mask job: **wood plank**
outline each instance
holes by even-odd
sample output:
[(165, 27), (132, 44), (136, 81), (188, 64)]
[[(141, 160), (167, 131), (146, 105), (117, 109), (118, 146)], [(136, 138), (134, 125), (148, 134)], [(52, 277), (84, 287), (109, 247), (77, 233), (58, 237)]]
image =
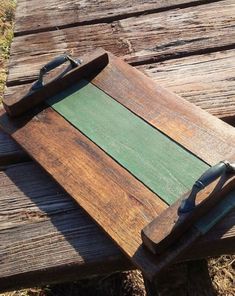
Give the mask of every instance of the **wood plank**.
[[(0, 256), (1, 260), (0, 281), (1, 290), (6, 290), (69, 280), (74, 280), (103, 272), (109, 273), (121, 270), (134, 268), (126, 258), (111, 241), (81, 209), (39, 166), (32, 162), (10, 166), (0, 173), (0, 183), (5, 185), (1, 187), (0, 198), (0, 235), (1, 239)], [(229, 247), (234, 242), (235, 232), (235, 211), (232, 211), (229, 215), (214, 227), (211, 231), (192, 247), (182, 260), (189, 258), (198, 258), (214, 254), (228, 253), (232, 251)], [(49, 261), (47, 255), (51, 254)]]
[(134, 114), (102, 91), (86, 80), (82, 80), (47, 101), (50, 106), (103, 150), (139, 180), (164, 200), (167, 204), (171, 204), (177, 200), (181, 195), (191, 189), (192, 185), (195, 181), (209, 166), (196, 157), (153, 127)]
[(233, 14), (234, 16), (235, 6), (234, 1), (230, 0), (225, 0), (192, 8), (178, 9), (134, 17), (108, 23), (80, 26), (66, 29), (18, 37), (15, 38), (11, 48), (11, 57), (9, 66), (8, 85), (19, 84), (36, 78), (38, 74), (38, 70), (47, 62), (57, 55), (66, 52), (78, 57), (88, 51), (101, 46), (115, 54), (124, 58), (129, 62), (134, 63), (142, 63), (176, 57), (179, 55), (189, 55), (193, 52), (199, 52), (210, 49), (230, 47), (233, 42), (235, 35)]
[(170, 9), (177, 7), (181, 7), (199, 4), (202, 4), (207, 1), (195, 0), (161, 0), (157, 2), (153, 0), (147, 1), (145, 0), (140, 2), (135, 0), (130, 2), (113, 0), (107, 2), (99, 0), (97, 1), (91, 1), (83, 0), (82, 2), (57, 0), (56, 4), (54, 0), (43, 0), (39, 2), (36, 0), (32, 0), (29, 2), (26, 0), (17, 1), (16, 19), (14, 31), (16, 35), (20, 35), (35, 32), (56, 29), (68, 26), (80, 25), (89, 23), (108, 22), (115, 19), (125, 18), (132, 15), (146, 14), (152, 11), (156, 11)]
[[(57, 93), (68, 87), (77, 81), (77, 77), (89, 77), (95, 75), (101, 71), (108, 63), (108, 54), (102, 49), (97, 49), (88, 56), (84, 55), (82, 65), (77, 66), (67, 71), (63, 75), (61, 68), (48, 73), (47, 77), (43, 76), (41, 82), (37, 81), (41, 85), (44, 87), (38, 87), (35, 91), (35, 84), (29, 87), (26, 85), (22, 87), (21, 92), (15, 93), (6, 99), (4, 95), (3, 101), (3, 105), (8, 114), (12, 117), (20, 116), (20, 115), (43, 102), (47, 99), (53, 96)], [(48, 63), (43, 69), (44, 70), (48, 67)], [(56, 78), (60, 77), (59, 84)], [(50, 61), (49, 65), (54, 62)], [(49, 81), (47, 80), (49, 75)], [(61, 56), (58, 58), (61, 59)]]
[(143, 72), (162, 86), (167, 88), (190, 102), (195, 104), (205, 110), (216, 116), (226, 120), (230, 120), (235, 119), (235, 81), (234, 77), (235, 69), (235, 50), (229, 50), (209, 54), (197, 55), (155, 63), (148, 65), (137, 66), (137, 69)]

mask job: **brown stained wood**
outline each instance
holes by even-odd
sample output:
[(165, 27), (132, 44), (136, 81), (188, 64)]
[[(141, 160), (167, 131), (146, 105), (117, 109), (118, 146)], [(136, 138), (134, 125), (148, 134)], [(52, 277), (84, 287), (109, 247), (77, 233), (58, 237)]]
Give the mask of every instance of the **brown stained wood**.
[(181, 7), (198, 4), (203, 4), (207, 1), (195, 0), (164, 0), (156, 1), (152, 0), (148, 1), (132, 1), (129, 3), (126, 1), (121, 1), (113, 0), (108, 2), (106, 1), (91, 1), (85, 0), (81, 2), (79, 1), (66, 1), (60, 0), (56, 2), (52, 0), (44, 0), (39, 2), (36, 0), (31, 0), (30, 3), (26, 0), (20, 0), (17, 2), (16, 21), (14, 31), (16, 35), (20, 35), (32, 32), (36, 32), (44, 30), (50, 30), (62, 27), (80, 25), (87, 23), (109, 22), (114, 19), (121, 19), (129, 16), (136, 15), (152, 12), (151, 11), (171, 9), (175, 7)]
[(178, 240), (185, 235), (186, 232), (192, 227), (196, 228), (194, 232), (195, 234), (194, 241), (192, 238), (190, 241), (190, 245), (185, 244), (182, 252), (191, 245), (192, 241), (194, 242), (202, 233), (203, 229), (203, 225), (201, 225), (202, 229), (194, 226), (195, 222), (199, 220), (203, 216), (210, 212), (213, 207), (228, 196), (228, 194), (235, 190), (235, 179), (228, 178), (228, 182), (221, 186), (218, 181), (214, 182), (208, 186), (203, 191), (198, 193), (196, 201), (197, 202), (196, 207), (192, 212), (185, 213), (180, 215), (178, 211), (184, 197), (181, 198), (163, 212), (156, 218), (147, 225), (142, 231), (142, 239), (146, 247), (150, 250), (155, 254), (162, 254), (165, 250), (173, 245)]
[(229, 50), (214, 53), (191, 56), (187, 57), (159, 62), (148, 65), (137, 66), (137, 69), (143, 72), (151, 78), (157, 83), (179, 95), (190, 102), (195, 104), (205, 110), (209, 111), (210, 113), (223, 119), (230, 120), (235, 119), (235, 81), (234, 77), (235, 69), (235, 50)]
[[(0, 172), (0, 184), (2, 184), (0, 195), (0, 236), (1, 240), (0, 255), (1, 260), (0, 279), (0, 291), (32, 286), (68, 280), (75, 280), (104, 272), (110, 273), (121, 270), (134, 268), (126, 258), (111, 241), (66, 193), (37, 165), (32, 162), (7, 167), (4, 171)], [(213, 254), (217, 255), (234, 251), (235, 221), (235, 211), (232, 211), (205, 236), (198, 241), (181, 260), (189, 258), (197, 258), (209, 256)], [(50, 253), (50, 260), (47, 258)]]
[(98, 49), (92, 53), (88, 56), (84, 56), (83, 59), (82, 65), (71, 70), (58, 80), (53, 80), (46, 84), (41, 88), (37, 90), (32, 92), (30, 87), (29, 89), (27, 84), (21, 92), (17, 92), (6, 98), (3, 98), (3, 105), (8, 114), (12, 117), (18, 116), (36, 106), (55, 95), (59, 92), (71, 86), (72, 84), (77, 82), (77, 80), (85, 77), (94, 75), (103, 69), (108, 63), (108, 54), (101, 49)]
[(141, 73), (121, 60), (109, 55), (110, 64), (95, 77), (92, 82), (123, 105), (174, 140), (209, 164), (213, 165), (226, 158), (233, 161), (235, 157), (235, 132), (234, 128), (211, 115), (158, 85)]
[(193, 52), (209, 51), (209, 49), (231, 47), (235, 36), (234, 29), (234, 1), (230, 0), (226, 0), (208, 4), (196, 6), (192, 9), (191, 7), (182, 9), (178, 9), (134, 17), (112, 22), (82, 26), (24, 36), (15, 37), (11, 49), (10, 67), (8, 79), (8, 85), (19, 84), (36, 78), (39, 69), (47, 62), (57, 55), (66, 52), (78, 57), (88, 51), (98, 47), (102, 47), (121, 57), (125, 58), (128, 62), (135, 63), (158, 60), (175, 57), (178, 55), (189, 55)]

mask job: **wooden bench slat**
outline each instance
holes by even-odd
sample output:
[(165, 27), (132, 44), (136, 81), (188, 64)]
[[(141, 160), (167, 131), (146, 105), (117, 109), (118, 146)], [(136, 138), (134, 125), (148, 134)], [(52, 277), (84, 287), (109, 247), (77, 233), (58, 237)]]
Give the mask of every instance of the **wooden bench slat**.
[(129, 62), (135, 63), (148, 61), (161, 60), (179, 55), (189, 55), (193, 52), (202, 52), (207, 44), (209, 48), (223, 48), (231, 45), (235, 37), (234, 20), (235, 5), (233, 0), (225, 0), (209, 4), (197, 6), (193, 8), (178, 9), (134, 17), (108, 23), (74, 27), (60, 30), (16, 37), (11, 48), (11, 53), (10, 66), (8, 80), (8, 85), (18, 84), (24, 81), (31, 81), (37, 77), (39, 69), (54, 56), (65, 52), (69, 52), (78, 57), (82, 55), (88, 51), (98, 47), (102, 47), (119, 56), (123, 57)]
[(53, 29), (60, 27), (71, 26), (75, 24), (82, 24), (86, 23), (110, 21), (110, 20), (120, 18), (126, 18), (127, 16), (136, 15), (154, 10), (154, 11), (159, 10), (170, 9), (173, 7), (181, 7), (185, 5), (194, 5), (202, 2), (199, 0), (162, 0), (158, 1), (152, 0), (137, 1), (137, 0), (131, 2), (114, 0), (110, 1), (81, 1), (68, 1), (60, 0), (56, 1), (50, 0), (43, 0), (39, 2), (36, 0), (31, 0), (30, 3), (26, 0), (17, 0), (16, 22), (14, 31), (16, 35)]
[(138, 69), (143, 72), (154, 80), (175, 93), (181, 96), (185, 99), (208, 111), (212, 114), (222, 119), (231, 120), (235, 123), (235, 81), (234, 77), (235, 69), (235, 50), (227, 50), (229, 51), (218, 52), (209, 54), (199, 55), (165, 61), (160, 63), (156, 63), (149, 65), (136, 66)]
[[(0, 253), (1, 266), (0, 273), (0, 290), (43, 284), (68, 280), (77, 279), (97, 273), (108, 272), (134, 268), (111, 241), (66, 193), (36, 164), (32, 162), (7, 167), (5, 171), (0, 172), (0, 183), (5, 185), (1, 187), (0, 198), (0, 236), (1, 240)], [(181, 259), (197, 258), (224, 253), (234, 252), (235, 240), (235, 209), (226, 218), (221, 221), (186, 254)]]

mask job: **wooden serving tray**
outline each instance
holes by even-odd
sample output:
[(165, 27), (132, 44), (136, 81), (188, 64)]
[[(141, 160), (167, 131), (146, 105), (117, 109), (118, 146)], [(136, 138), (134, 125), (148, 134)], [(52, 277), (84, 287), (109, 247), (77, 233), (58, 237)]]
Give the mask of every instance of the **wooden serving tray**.
[(86, 211), (116, 243), (123, 251), (151, 280), (161, 268), (161, 258), (153, 255), (142, 246), (141, 230), (165, 209), (191, 188), (195, 180), (210, 166), (224, 159), (231, 160), (235, 159), (235, 133), (232, 127), (156, 84), (150, 79), (118, 58), (102, 50), (97, 50), (83, 58), (83, 65), (65, 75), (62, 79), (51, 82), (38, 93), (27, 95), (28, 90), (23, 85), (21, 91), (4, 98), (5, 109), (14, 116), (21, 115), (13, 119), (3, 111), (0, 116), (0, 126), (12, 136)]

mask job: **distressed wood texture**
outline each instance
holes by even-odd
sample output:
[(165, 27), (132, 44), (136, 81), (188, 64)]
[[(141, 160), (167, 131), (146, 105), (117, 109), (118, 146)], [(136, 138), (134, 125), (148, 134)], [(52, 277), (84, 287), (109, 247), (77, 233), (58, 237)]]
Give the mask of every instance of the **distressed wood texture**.
[[(1, 260), (0, 281), (0, 291), (4, 290), (49, 283), (76, 279), (91, 275), (105, 273), (134, 268), (126, 258), (111, 241), (66, 193), (37, 165), (32, 162), (10, 166), (0, 173), (0, 183), (5, 185), (1, 187), (0, 198), (0, 236), (1, 240), (0, 255)], [(181, 260), (204, 257), (233, 251), (228, 247), (234, 245), (235, 229), (235, 211), (233, 210), (226, 218), (222, 220), (205, 236), (200, 239)], [(50, 260), (47, 259), (50, 253)]]
[(168, 10), (177, 7), (181, 7), (207, 3), (209, 1), (195, 0), (161, 0), (157, 1), (153, 0), (135, 1), (128, 2), (123, 0), (119, 1), (115, 0), (109, 1), (94, 0), (92, 1), (85, 0), (81, 1), (68, 1), (60, 0), (55, 2), (54, 0), (44, 0), (39, 2), (36, 0), (32, 0), (29, 2), (26, 0), (19, 0), (16, 14), (15, 35), (20, 35), (35, 32), (56, 29), (69, 26), (81, 25), (88, 23), (108, 22), (111, 20), (121, 18), (125, 18), (129, 16), (147, 13), (154, 11)]
[(235, 69), (235, 50), (230, 50), (226, 51), (218, 52), (208, 54), (198, 55), (175, 59), (147, 65), (143, 65), (136, 67), (158, 83), (184, 98), (185, 99), (208, 111), (214, 115), (234, 124), (235, 124), (235, 81), (234, 77)]
[(233, 0), (227, 0), (204, 5), (197, 6), (193, 8), (178, 9), (134, 17), (108, 23), (103, 23), (85, 26), (81, 26), (31, 35), (20, 36), (15, 38), (11, 48), (11, 57), (9, 66), (8, 85), (17, 84), (36, 78), (39, 69), (54, 56), (64, 52), (69, 52), (78, 57), (82, 55), (88, 51), (98, 47), (102, 47), (116, 55), (121, 56), (131, 63), (144, 63), (156, 60), (169, 58), (184, 54), (188, 55), (194, 52), (218, 48), (231, 47), (235, 36), (234, 24), (235, 22), (234, 18), (235, 4)]

